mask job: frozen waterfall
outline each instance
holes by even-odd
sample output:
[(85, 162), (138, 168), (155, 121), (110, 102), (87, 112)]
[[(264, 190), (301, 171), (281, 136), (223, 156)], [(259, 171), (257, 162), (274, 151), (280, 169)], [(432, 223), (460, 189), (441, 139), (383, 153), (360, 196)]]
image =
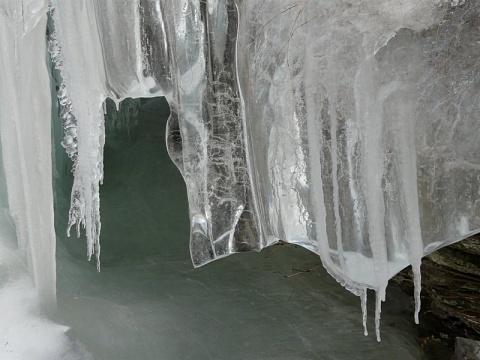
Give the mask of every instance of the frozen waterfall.
[[(0, 16), (2, 55), (0, 98), (0, 135), (9, 211), (16, 225), (18, 241), (45, 307), (55, 305), (55, 234), (53, 226), (51, 135), (51, 84), (48, 76), (45, 36), (48, 13), (53, 18), (48, 49), (58, 71), (58, 96), (64, 132), (62, 145), (73, 162), (74, 179), (67, 227), (86, 232), (88, 258), (94, 255), (100, 270), (100, 207), (107, 98), (118, 105), (126, 98), (166, 97), (171, 111), (167, 126), (166, 141), (169, 154), (185, 180), (189, 201), (191, 259), (196, 267), (237, 252), (258, 251), (281, 240), (307, 248), (318, 255), (327, 271), (348, 290), (360, 297), (365, 318), (367, 288), (377, 292), (376, 319), (377, 339), (379, 335), (380, 309), (389, 279), (410, 264), (415, 275), (416, 321), (420, 307), (420, 265), (422, 256), (480, 231), (480, 144), (475, 133), (478, 121), (480, 53), (478, 42), (479, 10), (474, 1), (416, 0), (323, 0), (319, 1), (275, 0), (177, 0), (91, 1), (75, 0), (0, 0)], [(117, 120), (116, 126), (130, 128), (129, 116)]]

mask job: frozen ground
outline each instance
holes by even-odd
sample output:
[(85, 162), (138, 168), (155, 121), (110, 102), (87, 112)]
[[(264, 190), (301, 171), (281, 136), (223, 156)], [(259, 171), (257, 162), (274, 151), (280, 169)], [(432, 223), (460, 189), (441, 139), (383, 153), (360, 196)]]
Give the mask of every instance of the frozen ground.
[[(259, 253), (237, 254), (197, 269), (193, 268), (189, 254), (189, 224), (185, 186), (180, 174), (168, 157), (164, 142), (164, 131), (167, 109), (140, 113), (139, 127), (127, 146), (120, 137), (113, 143), (107, 139), (105, 162), (105, 183), (101, 189), (102, 203), (102, 271), (97, 274), (94, 262), (86, 262), (84, 241), (64, 236), (68, 204), (69, 184), (64, 184), (66, 197), (58, 199), (56, 210), (58, 292), (59, 322), (71, 327), (71, 338), (84, 344), (97, 360), (168, 359), (420, 359), (422, 352), (417, 344), (411, 314), (405, 311), (409, 300), (394, 286), (389, 287), (382, 320), (382, 343), (377, 343), (374, 334), (374, 320), (369, 318), (371, 336), (362, 336), (362, 318), (359, 299), (345, 290), (324, 271), (317, 255), (294, 245), (273, 246)], [(310, 271), (290, 277), (284, 276), (296, 273), (293, 269)]]

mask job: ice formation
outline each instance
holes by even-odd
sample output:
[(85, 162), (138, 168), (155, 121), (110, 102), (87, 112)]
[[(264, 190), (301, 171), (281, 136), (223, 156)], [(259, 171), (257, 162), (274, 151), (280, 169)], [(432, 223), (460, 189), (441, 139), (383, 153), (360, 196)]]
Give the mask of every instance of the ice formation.
[[(321, 0), (242, 0), (114, 1), (52, 0), (51, 9), (55, 30), (49, 49), (63, 80), (58, 92), (66, 136), (62, 144), (74, 162), (74, 181), (68, 227), (86, 228), (88, 256), (100, 254), (100, 185), (103, 179), (104, 105), (108, 97), (118, 104), (125, 98), (166, 96), (171, 108), (166, 141), (169, 153), (185, 179), (189, 200), (191, 227), (190, 250), (195, 267), (233, 253), (261, 249), (280, 240), (304, 246), (319, 255), (327, 271), (349, 290), (360, 297), (365, 318), (367, 288), (377, 291), (376, 322), (379, 339), (380, 306), (389, 278), (410, 264), (415, 274), (416, 318), (418, 322), (421, 256), (477, 232), (480, 221), (479, 150), (477, 135), (479, 48), (475, 29), (480, 25), (478, 9), (473, 1), (409, 0)], [(20, 241), (28, 241), (39, 286), (54, 297), (53, 248), (51, 209), (49, 94), (43, 50), (47, 3), (41, 0), (1, 1), (2, 19), (3, 79), (1, 129), (11, 212), (17, 220)], [(128, 126), (128, 118), (118, 120), (118, 126)], [(38, 242), (30, 241), (34, 231)]]
[(47, 17), (47, 7), (44, 1), (32, 0), (28, 1), (2, 0), (0, 4), (0, 41), (2, 52), (0, 69), (1, 75), (0, 97), (2, 101), (0, 108), (0, 125), (1, 147), (5, 177), (2, 181), (1, 188), (7, 186), (8, 199), (1, 205), (8, 206), (16, 227), (19, 248), (28, 265), (42, 303), (47, 308), (55, 304), (55, 233), (53, 223), (53, 213), (51, 143), (51, 109), (50, 82), (46, 64), (46, 50), (45, 33)]

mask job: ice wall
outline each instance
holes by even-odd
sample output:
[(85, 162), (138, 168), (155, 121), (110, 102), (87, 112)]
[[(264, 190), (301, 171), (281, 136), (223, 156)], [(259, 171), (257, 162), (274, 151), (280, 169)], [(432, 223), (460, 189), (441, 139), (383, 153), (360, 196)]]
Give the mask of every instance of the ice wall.
[(51, 112), (50, 83), (46, 63), (46, 46), (45, 37), (47, 4), (42, 0), (2, 0), (0, 4), (0, 43), (2, 50), (0, 69), (1, 84), (0, 89), (0, 130), (3, 164), (8, 195), (8, 208), (16, 226), (19, 251), (30, 271), (44, 308), (52, 308), (55, 303), (55, 235), (53, 223), (53, 212), (50, 116)]
[(300, 244), (318, 253), (329, 272), (349, 289), (364, 298), (365, 288), (377, 290), (377, 325), (379, 321), (379, 308), (388, 280), (401, 269), (411, 263), (415, 275), (417, 304), (415, 317), (418, 322), (420, 282), (420, 262), (423, 255), (478, 231), (479, 224), (477, 147), (471, 137), (478, 119), (473, 109), (478, 106), (478, 46), (473, 45), (478, 24), (478, 9), (474, 3), (452, 4), (435, 1), (342, 1), (296, 2), (238, 2), (238, 28), (236, 69), (243, 103), (251, 181), (260, 228), (267, 241), (281, 239)]
[[(68, 227), (86, 228), (88, 256), (100, 257), (100, 185), (103, 179), (104, 109), (106, 97), (117, 103), (126, 98), (166, 96), (171, 109), (166, 141), (169, 153), (185, 179), (189, 199), (191, 228), (190, 249), (195, 267), (236, 252), (259, 250), (280, 240), (298, 244), (318, 253), (330, 274), (365, 302), (367, 288), (377, 290), (377, 325), (388, 279), (410, 263), (416, 276), (417, 313), (419, 309), (420, 260), (423, 255), (477, 232), (480, 223), (478, 146), (477, 135), (479, 48), (477, 41), (478, 9), (473, 1), (451, 2), (436, 0), (264, 1), (198, 0), (72, 1), (52, 0), (55, 33), (48, 47), (64, 81), (58, 90), (65, 133), (63, 144), (73, 161), (74, 180)], [(9, 106), (2, 105), (2, 139), (12, 213), (17, 217), (19, 234), (38, 232), (39, 241), (22, 240), (32, 248), (34, 274), (53, 268), (35, 262), (53, 263), (51, 241), (50, 213), (49, 155), (44, 154), (50, 139), (47, 111), (49, 103), (43, 56), (44, 5), (43, 1), (2, 1), (2, 44), (8, 49), (2, 67), (7, 82), (1, 94)], [(51, 296), (54, 277), (40, 276)], [(28, 121), (33, 113), (38, 121)]]
[(471, 40), (478, 10), (471, 4), (446, 3), (434, 0), (398, 1), (186, 1), (170, 2), (141, 0), (133, 2), (53, 2), (57, 44), (51, 48), (65, 80), (60, 96), (66, 104), (66, 148), (75, 160), (75, 177), (69, 226), (84, 224), (89, 241), (88, 254), (99, 253), (99, 184), (102, 179), (102, 150), (104, 138), (102, 104), (107, 96), (118, 102), (125, 97), (166, 95), (173, 111), (168, 126), (167, 145), (172, 158), (185, 178), (190, 204), (192, 260), (196, 266), (235, 252), (258, 250), (281, 239), (317, 251), (330, 274), (365, 301), (366, 288), (377, 290), (377, 325), (388, 279), (410, 263), (415, 273), (418, 314), (419, 304), (420, 262), (422, 255), (477, 231), (479, 219), (478, 198), (478, 167), (474, 159), (478, 151), (470, 131), (476, 119), (475, 108), (477, 92), (474, 74), (478, 69), (475, 44), (467, 56), (461, 48)]

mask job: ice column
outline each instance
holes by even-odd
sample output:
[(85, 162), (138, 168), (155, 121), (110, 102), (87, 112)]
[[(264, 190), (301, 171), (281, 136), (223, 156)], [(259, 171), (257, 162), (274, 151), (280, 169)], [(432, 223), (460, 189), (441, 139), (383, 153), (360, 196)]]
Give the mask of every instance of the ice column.
[(47, 6), (43, 0), (12, 0), (0, 2), (0, 42), (2, 51), (0, 71), (1, 75), (0, 96), (0, 130), (3, 160), (6, 177), (9, 209), (15, 223), (20, 250), (25, 253), (30, 272), (44, 308), (50, 309), (56, 304), (55, 289), (56, 284), (55, 261), (55, 235), (53, 221), (52, 168), (51, 153), (51, 138), (50, 115), (51, 111), (50, 84), (46, 63), (46, 44), (45, 35)]

